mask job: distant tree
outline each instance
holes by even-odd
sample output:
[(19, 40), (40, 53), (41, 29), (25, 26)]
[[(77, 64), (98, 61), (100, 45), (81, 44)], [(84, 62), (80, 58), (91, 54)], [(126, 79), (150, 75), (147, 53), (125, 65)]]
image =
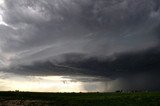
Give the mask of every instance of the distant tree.
[(124, 91), (122, 90), (117, 90), (116, 93), (120, 93)]
[(21, 92), (19, 90), (15, 90), (15, 92)]

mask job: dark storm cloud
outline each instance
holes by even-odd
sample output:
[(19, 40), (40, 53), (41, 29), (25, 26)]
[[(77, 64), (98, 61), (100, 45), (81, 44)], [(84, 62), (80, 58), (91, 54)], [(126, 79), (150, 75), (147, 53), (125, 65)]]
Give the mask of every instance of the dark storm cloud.
[[(44, 1), (36, 0), (5, 0), (3, 5), (0, 6), (0, 15), (3, 19), (0, 19), (0, 66), (1, 70), (26, 75), (67, 75), (71, 76), (76, 75), (99, 76), (111, 79), (119, 79), (121, 84), (125, 88), (130, 88), (133, 86), (141, 88), (149, 87), (148, 83), (156, 81), (155, 85), (153, 84), (151, 88), (159, 88), (158, 84), (159, 84), (158, 78), (160, 66), (159, 68), (160, 53), (159, 49), (160, 25), (160, 4), (159, 0), (42, 0)], [(139, 76), (139, 83), (136, 83), (136, 76)], [(85, 79), (76, 79), (84, 81)], [(135, 83), (131, 84), (128, 82), (135, 82)]]
[(67, 58), (70, 59), (66, 61), (62, 64), (65, 65), (67, 65), (71, 67), (73, 67), (80, 68), (84, 70), (83, 72), (85, 75), (100, 76), (103, 78), (106, 78), (114, 80), (118, 79), (120, 87), (117, 86), (117, 88), (125, 90), (160, 90), (160, 85), (159, 87), (160, 81), (159, 82), (160, 68), (160, 51), (159, 47), (156, 47), (151, 49), (138, 52), (131, 52), (122, 54), (114, 55), (113, 57), (99, 58), (95, 57), (89, 58), (80, 58), (76, 60), (75, 59)]
[[(56, 45), (56, 42), (61, 42), (71, 40), (69, 39), (76, 40), (81, 40), (88, 39), (85, 44), (88, 45), (91, 50), (91, 52), (95, 52), (97, 49), (96, 45), (99, 46), (103, 46), (102, 49), (107, 49), (111, 52), (110, 47), (115, 46), (115, 50), (112, 51), (115, 52), (119, 47), (123, 49), (135, 49), (135, 41), (132, 41), (132, 37), (124, 38), (122, 37), (127, 36), (133, 36), (137, 39), (143, 40), (144, 36), (149, 38), (154, 40), (151, 40), (141, 41), (145, 43), (148, 42), (149, 46), (153, 44), (150, 42), (155, 40), (154, 35), (147, 35), (148, 31), (147, 28), (152, 29), (153, 24), (153, 28), (157, 22), (151, 24), (151, 26), (145, 25), (151, 20), (150, 15), (153, 12), (158, 10), (153, 8), (156, 7), (157, 9), (156, 1), (149, 0), (140, 0), (142, 1), (134, 0), (111, 0), (107, 1), (103, 0), (99, 1), (95, 0), (91, 1), (92, 0), (83, 1), (85, 0), (76, 1), (78, 0), (55, 0), (49, 1), (51, 0), (39, 1), (35, 0), (31, 1), (15, 0), (17, 1), (6, 0), (5, 2), (6, 6), (4, 8), (3, 20), (8, 24), (17, 28), (15, 31), (18, 40), (14, 41), (14, 42), (6, 38), (7, 44), (3, 48), (4, 50), (8, 51), (21, 51), (35, 47), (54, 44)], [(132, 42), (129, 46), (126, 46), (128, 39)], [(6, 36), (14, 36), (7, 33), (9, 32), (4, 32)], [(141, 43), (140, 41), (136, 41), (139, 45)], [(108, 47), (105, 47), (102, 45), (108, 45)], [(85, 52), (82, 48), (81, 52)], [(99, 41), (96, 44), (95, 40)], [(94, 46), (90, 46), (91, 43)], [(121, 44), (121, 39), (123, 40)], [(110, 40), (108, 43), (108, 39)], [(145, 45), (141, 46), (144, 47)]]
[[(61, 59), (61, 62), (56, 60), (51, 59), (46, 62), (37, 62), (31, 65), (21, 66), (17, 67), (11, 67), (12, 71), (11, 72), (19, 74), (28, 75), (38, 75), (42, 76), (42, 75), (46, 76), (51, 75), (62, 75), (71, 76), (72, 80), (73, 81), (91, 82), (98, 81), (107, 81), (105, 82), (112, 81), (119, 79), (118, 80), (121, 86), (121, 87), (116, 86), (118, 87), (117, 88), (125, 90), (160, 90), (160, 86), (159, 85), (160, 83), (159, 79), (160, 71), (160, 51), (159, 47), (158, 47), (138, 52), (130, 52), (128, 53), (115, 55), (111, 57), (102, 57), (104, 58), (96, 57), (90, 57), (86, 56), (83, 54), (66, 54), (60, 57), (63, 57), (63, 62)], [(87, 76), (85, 77), (77, 77), (79, 76)], [(93, 78), (91, 77), (86, 77), (89, 76), (93, 76)]]
[(12, 72), (16, 71), (19, 72), (25, 73), (25, 72), (29, 74), (38, 73), (44, 75), (48, 75), (53, 74), (51, 75), (57, 74), (62, 75), (60, 74), (69, 75), (75, 74), (80, 75), (80, 74), (85, 75), (96, 75), (108, 77), (113, 78), (141, 73), (149, 72), (153, 73), (155, 72), (159, 73), (160, 65), (160, 52), (159, 48), (153, 48), (151, 49), (137, 52), (133, 52), (118, 54), (116, 56), (116, 54), (111, 57), (89, 57), (83, 54), (73, 54), (75, 53), (70, 54), (66, 54), (62, 56), (59, 56), (62, 58), (63, 56), (63, 60), (50, 59), (46, 61), (40, 62), (35, 62), (34, 64), (30, 65), (25, 65), (21, 66), (17, 69), (16, 70), (17, 66), (16, 67)]

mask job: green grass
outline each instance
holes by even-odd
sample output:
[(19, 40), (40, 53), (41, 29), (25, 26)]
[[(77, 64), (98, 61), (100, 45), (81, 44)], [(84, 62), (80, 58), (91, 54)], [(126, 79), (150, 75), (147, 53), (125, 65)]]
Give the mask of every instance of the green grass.
[(3, 100), (36, 100), (45, 101), (49, 101), (51, 106), (160, 106), (160, 92), (146, 92), (128, 93), (43, 93), (25, 92), (0, 92), (0, 99)]

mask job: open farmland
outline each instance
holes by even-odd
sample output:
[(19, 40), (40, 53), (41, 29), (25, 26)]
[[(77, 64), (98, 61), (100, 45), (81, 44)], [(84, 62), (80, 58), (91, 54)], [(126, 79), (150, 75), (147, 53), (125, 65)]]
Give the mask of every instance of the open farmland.
[(0, 106), (85, 106), (83, 105), (88, 106), (160, 106), (160, 93), (158, 92), (147, 92), (125, 93), (45, 93), (27, 92), (0, 92)]

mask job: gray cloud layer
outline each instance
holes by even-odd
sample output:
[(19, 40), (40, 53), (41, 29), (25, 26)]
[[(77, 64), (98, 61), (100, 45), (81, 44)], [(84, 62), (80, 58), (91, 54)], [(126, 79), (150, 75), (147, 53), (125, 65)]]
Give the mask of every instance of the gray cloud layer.
[[(4, 24), (0, 24), (0, 66), (2, 71), (6, 70), (10, 72), (28, 75), (85, 75), (102, 76), (108, 78), (119, 78), (126, 79), (122, 81), (125, 87), (130, 89), (131, 85), (126, 80), (135, 82), (133, 81), (137, 78), (133, 76), (139, 76), (140, 83), (138, 86), (136, 83), (132, 85), (138, 88), (140, 84), (145, 86), (139, 88), (151, 87), (145, 83), (153, 82), (152, 77), (157, 78), (157, 74), (159, 75), (159, 47), (160, 34), (159, 30), (160, 26), (160, 4), (159, 0), (42, 0), (44, 1), (36, 0), (5, 0), (3, 5), (0, 6), (2, 19)], [(158, 82), (150, 88), (159, 89)], [(152, 71), (153, 75), (149, 76)]]

